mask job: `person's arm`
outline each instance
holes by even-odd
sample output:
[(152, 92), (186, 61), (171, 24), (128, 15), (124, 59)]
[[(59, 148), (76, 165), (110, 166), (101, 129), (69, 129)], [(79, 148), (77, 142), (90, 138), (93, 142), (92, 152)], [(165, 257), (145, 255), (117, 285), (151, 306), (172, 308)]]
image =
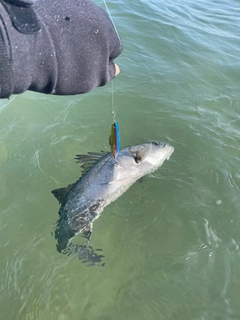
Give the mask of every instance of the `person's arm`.
[(0, 5), (0, 95), (3, 98), (29, 90), (51, 94), (66, 95), (85, 93), (96, 87), (105, 85), (119, 72), (119, 68), (112, 62), (122, 52), (122, 44), (107, 13), (89, 0), (37, 0), (22, 0), (19, 7), (12, 3), (19, 4), (20, 0), (11, 0), (12, 5), (1, 0)]

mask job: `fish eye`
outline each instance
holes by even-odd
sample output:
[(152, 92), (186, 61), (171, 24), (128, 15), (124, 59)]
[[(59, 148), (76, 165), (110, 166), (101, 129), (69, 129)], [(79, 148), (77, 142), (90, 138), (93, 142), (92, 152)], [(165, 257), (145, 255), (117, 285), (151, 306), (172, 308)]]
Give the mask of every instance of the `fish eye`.
[(153, 140), (152, 144), (158, 146), (160, 146), (160, 148), (164, 147), (166, 144), (167, 143), (154, 141)]

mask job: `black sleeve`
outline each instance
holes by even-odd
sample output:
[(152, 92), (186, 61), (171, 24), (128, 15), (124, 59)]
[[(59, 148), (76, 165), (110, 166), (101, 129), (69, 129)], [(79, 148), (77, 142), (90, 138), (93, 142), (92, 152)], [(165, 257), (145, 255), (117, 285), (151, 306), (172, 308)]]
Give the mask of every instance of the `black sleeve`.
[[(20, 32), (13, 24), (10, 16), (5, 7), (0, 2), (0, 56), (4, 56), (1, 53), (1, 41), (5, 46), (11, 68), (13, 82), (11, 94), (17, 94), (29, 90), (51, 94), (66, 95), (85, 93), (96, 87), (104, 85), (114, 77), (115, 73), (115, 69), (113, 61), (122, 51), (122, 44), (107, 13), (89, 0), (38, 0), (31, 5), (40, 26), (40, 30), (36, 32)], [(0, 97), (2, 97), (0, 90)]]

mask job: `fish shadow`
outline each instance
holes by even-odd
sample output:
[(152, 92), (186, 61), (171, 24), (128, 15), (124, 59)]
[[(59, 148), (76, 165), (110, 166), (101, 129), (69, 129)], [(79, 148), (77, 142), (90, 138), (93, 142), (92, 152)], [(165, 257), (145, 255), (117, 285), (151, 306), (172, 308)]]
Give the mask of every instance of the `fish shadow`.
[(104, 255), (99, 253), (104, 251), (100, 249), (93, 249), (90, 239), (91, 233), (81, 234), (80, 238), (86, 242), (85, 244), (77, 244), (74, 243), (69, 240), (75, 236), (75, 234), (61, 218), (57, 221), (57, 225), (54, 234), (57, 241), (56, 248), (59, 253), (62, 253), (68, 256), (73, 255), (77, 256), (80, 261), (88, 266), (100, 266), (98, 265), (104, 266), (105, 264), (103, 261)]
[(104, 266), (105, 264), (106, 263), (102, 261), (105, 256), (101, 254), (96, 253), (98, 252), (102, 252), (102, 249), (96, 249), (94, 250), (91, 244), (83, 245), (78, 245), (71, 243), (70, 243), (68, 247), (63, 251), (63, 254), (70, 255), (72, 254), (77, 256), (79, 260), (80, 260), (88, 266), (94, 266), (99, 265)]

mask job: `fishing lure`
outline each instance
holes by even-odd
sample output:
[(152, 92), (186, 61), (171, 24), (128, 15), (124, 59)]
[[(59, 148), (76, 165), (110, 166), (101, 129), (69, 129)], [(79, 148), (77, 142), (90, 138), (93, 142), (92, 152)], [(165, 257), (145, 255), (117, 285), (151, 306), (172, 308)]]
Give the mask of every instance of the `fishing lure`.
[(111, 151), (115, 159), (116, 159), (118, 153), (120, 149), (120, 133), (119, 129), (118, 122), (114, 120), (112, 123), (111, 128), (111, 133), (109, 139), (109, 143), (111, 147)]

